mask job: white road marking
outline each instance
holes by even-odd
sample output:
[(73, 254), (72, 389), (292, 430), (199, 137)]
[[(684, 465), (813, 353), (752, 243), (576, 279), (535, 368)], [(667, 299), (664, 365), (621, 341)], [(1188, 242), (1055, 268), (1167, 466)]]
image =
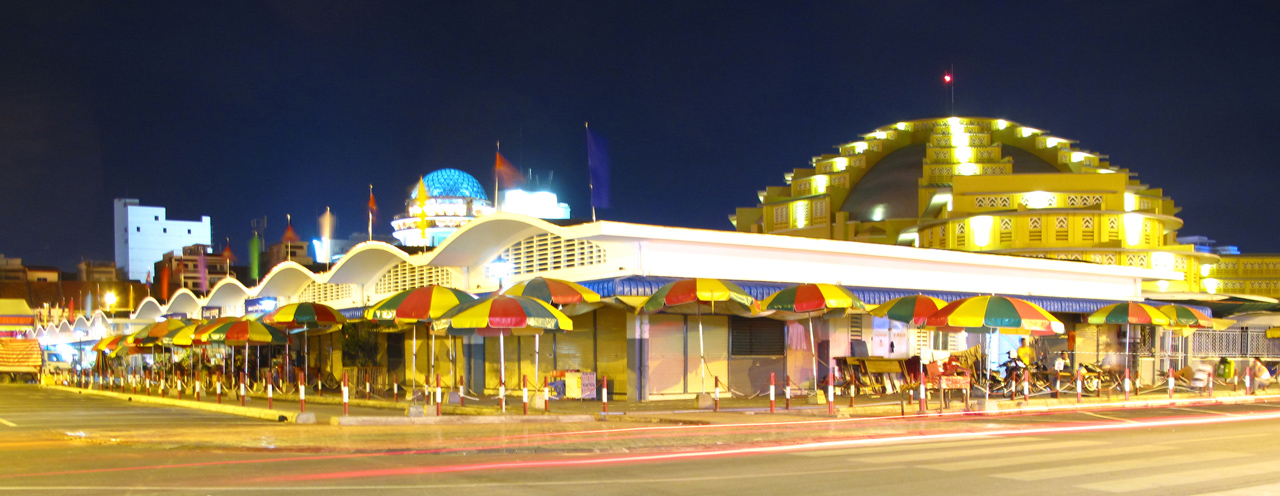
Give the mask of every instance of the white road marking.
[(1124, 455), (1128, 455), (1170, 450), (1175, 448), (1162, 446), (1128, 446), (1106, 449), (1072, 450), (1031, 456), (1021, 455), (1009, 457), (959, 461), (947, 463), (941, 463), (921, 466), (924, 468), (943, 471), (977, 470), (981, 469), (1036, 464), (1051, 464), (1070, 460), (1089, 459), (1099, 459)]
[(1064, 441), (1033, 444), (1024, 444), (1009, 446), (1000, 445), (987, 447), (956, 450), (945, 450), (941, 449), (888, 456), (851, 458), (851, 461), (862, 463), (909, 463), (945, 459), (966, 459), (970, 457), (1012, 455), (1016, 453), (1035, 451), (1090, 447), (1106, 444), (1098, 441)]
[(1280, 496), (1280, 483), (1273, 483), (1264, 485), (1248, 487), (1210, 493), (1204, 493), (1195, 496)]
[(17, 427), (17, 424), (15, 424), (9, 421), (2, 418), (0, 418), (0, 424), (3, 424), (10, 427)]
[(928, 449), (947, 449), (955, 447), (960, 447), (1015, 443), (1035, 441), (1040, 441), (1044, 438), (1024, 437), (985, 437), (979, 439), (963, 441), (943, 441), (927, 442), (915, 441), (887, 446), (880, 446), (861, 448), (838, 449), (819, 451), (798, 452), (793, 454), (797, 456), (812, 457), (826, 457), (856, 455), (875, 453), (895, 452)]
[(1280, 472), (1280, 465), (1274, 461), (1265, 462), (1242, 465), (1230, 465), (1183, 471), (1177, 471), (1153, 475), (1086, 484), (1077, 486), (1083, 488), (1116, 493), (1160, 488), (1227, 479), (1238, 477)]
[(1111, 461), (1061, 467), (1046, 468), (995, 475), (995, 477), (1015, 480), (1030, 481), (1074, 477), (1137, 469), (1156, 468), (1172, 465), (1230, 459), (1246, 456), (1242, 453), (1216, 452), (1204, 452), (1200, 453), (1175, 455), (1161, 457)]

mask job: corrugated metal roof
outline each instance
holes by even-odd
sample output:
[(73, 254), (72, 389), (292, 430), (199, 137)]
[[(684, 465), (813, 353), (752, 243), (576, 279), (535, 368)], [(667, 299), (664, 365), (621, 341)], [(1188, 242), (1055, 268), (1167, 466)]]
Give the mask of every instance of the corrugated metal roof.
[[(583, 282), (579, 283), (604, 297), (621, 296), (649, 296), (662, 286), (679, 279), (673, 278), (638, 276), (622, 277)], [(880, 304), (899, 297), (921, 294), (948, 301), (979, 295), (983, 293), (954, 292), (844, 286), (868, 304)], [(1088, 314), (1096, 311), (1108, 305), (1121, 302), (1121, 300), (1108, 300), (1016, 295), (1010, 294), (1005, 296), (1015, 297), (1036, 304), (1050, 312)], [(786, 283), (743, 281), (732, 281), (740, 286), (754, 298), (762, 300), (777, 291), (795, 285)], [(1185, 305), (1201, 311), (1212, 318), (1212, 311), (1206, 307), (1195, 305)], [(1165, 302), (1146, 301), (1145, 303), (1164, 306)]]

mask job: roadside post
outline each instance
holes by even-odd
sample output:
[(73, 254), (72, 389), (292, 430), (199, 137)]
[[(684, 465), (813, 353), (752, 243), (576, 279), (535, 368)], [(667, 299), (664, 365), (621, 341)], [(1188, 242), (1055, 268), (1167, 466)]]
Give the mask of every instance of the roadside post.
[(522, 375), (522, 401), (523, 415), (528, 415), (528, 384), (527, 375)]
[(771, 372), (770, 375), (769, 398), (770, 400), (770, 413), (775, 413), (775, 397), (776, 393), (775, 388), (776, 388), (775, 381), (775, 373)]
[(239, 393), (241, 406), (246, 406), (246, 398), (247, 394), (245, 380), (246, 380), (244, 372), (240, 372), (240, 376)]
[(435, 402), (436, 406), (436, 416), (442, 416), (442, 404), (443, 404), (441, 380), (439, 374), (436, 374)]
[(306, 391), (303, 374), (299, 371), (296, 375), (296, 379), (299, 385), (298, 390), (300, 406), (300, 412), (305, 414), (305, 397)]
[(348, 376), (346, 372), (343, 372), (341, 389), (342, 395), (343, 412), (343, 416), (348, 416), (349, 412), (349, 399)]
[(602, 388), (601, 392), (602, 404), (602, 408), (604, 413), (608, 413), (608, 383), (607, 376), (603, 376)]

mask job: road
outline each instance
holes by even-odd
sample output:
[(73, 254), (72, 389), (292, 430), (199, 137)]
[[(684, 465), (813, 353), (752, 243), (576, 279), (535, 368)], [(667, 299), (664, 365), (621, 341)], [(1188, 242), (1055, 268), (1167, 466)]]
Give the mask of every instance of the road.
[(457, 494), (824, 494), (1110, 494), (1280, 494), (1280, 403), (941, 420), (868, 419), (760, 421), (731, 425), (689, 426), (603, 422), (574, 425), (464, 426), (383, 428), (285, 425), (201, 412), (153, 407), (16, 386), (0, 388), (0, 418), (15, 426), (1, 425), (0, 493), (101, 494), (333, 494), (337, 493), (414, 494), (437, 490)]

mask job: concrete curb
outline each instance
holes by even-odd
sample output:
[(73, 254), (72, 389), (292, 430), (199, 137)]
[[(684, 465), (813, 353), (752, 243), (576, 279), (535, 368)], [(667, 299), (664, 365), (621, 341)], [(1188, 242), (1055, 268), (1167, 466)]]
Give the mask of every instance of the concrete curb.
[(596, 422), (596, 417), (589, 415), (551, 415), (533, 416), (511, 415), (482, 415), (478, 416), (460, 415), (435, 416), (431, 415), (420, 417), (331, 417), (331, 424), (343, 426), (388, 426), (411, 425), (449, 425), (472, 424), (506, 424), (529, 423), (579, 423)]
[[(449, 404), (444, 404), (442, 409), (444, 414), (455, 415), (484, 416), (498, 415), (499, 409), (495, 407), (460, 406)], [(407, 414), (412, 403), (403, 402), (395, 403), (379, 400), (349, 399), (349, 406), (356, 407), (376, 408), (401, 411)], [(326, 396), (320, 397), (308, 395), (307, 400), (308, 404), (320, 404), (334, 406), (342, 406), (341, 397)], [(272, 398), (277, 402), (290, 402), (295, 403), (299, 401), (297, 395), (291, 394), (286, 395), (276, 394)], [(265, 400), (267, 395), (259, 393), (249, 393), (248, 397)], [(420, 404), (429, 413), (434, 414), (434, 406), (430, 404)], [(545, 415), (540, 411), (534, 412), (530, 411), (531, 415)]]
[(89, 395), (139, 403), (179, 407), (235, 415), (272, 421), (304, 424), (316, 422), (314, 414), (301, 414), (297, 412), (288, 412), (258, 408), (244, 407), (236, 405), (209, 404), (192, 401), (124, 393), (120, 393), (60, 386), (42, 385), (43, 388), (71, 393)]

